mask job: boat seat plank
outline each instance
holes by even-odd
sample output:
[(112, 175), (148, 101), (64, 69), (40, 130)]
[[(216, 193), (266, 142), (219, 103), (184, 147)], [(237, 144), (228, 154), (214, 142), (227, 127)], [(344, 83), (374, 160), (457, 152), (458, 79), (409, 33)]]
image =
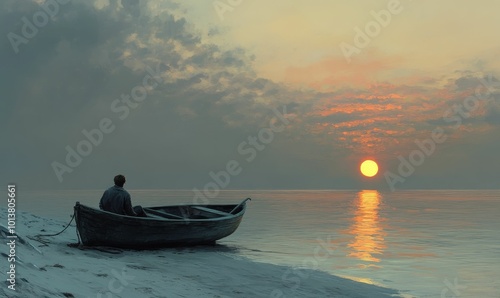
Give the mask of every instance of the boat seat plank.
[(148, 208), (144, 208), (145, 212), (148, 213), (159, 216), (163, 218), (171, 218), (180, 219), (184, 219), (184, 217), (162, 211), (152, 209)]
[(223, 216), (228, 216), (233, 215), (229, 213), (217, 210), (204, 207), (200, 206), (191, 206), (191, 208), (196, 209), (202, 211), (208, 212)]
[(153, 214), (146, 211), (145, 211), (147, 215), (147, 217), (152, 218), (161, 219), (165, 219), (165, 217)]

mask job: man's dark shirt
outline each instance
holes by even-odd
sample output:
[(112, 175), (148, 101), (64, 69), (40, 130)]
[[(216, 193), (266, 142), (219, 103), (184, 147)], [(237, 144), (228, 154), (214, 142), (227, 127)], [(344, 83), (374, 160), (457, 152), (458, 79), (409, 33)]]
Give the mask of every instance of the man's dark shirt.
[(113, 213), (132, 216), (136, 216), (136, 214), (132, 208), (130, 194), (126, 190), (121, 187), (114, 185), (106, 190), (103, 194), (99, 204), (100, 209)]

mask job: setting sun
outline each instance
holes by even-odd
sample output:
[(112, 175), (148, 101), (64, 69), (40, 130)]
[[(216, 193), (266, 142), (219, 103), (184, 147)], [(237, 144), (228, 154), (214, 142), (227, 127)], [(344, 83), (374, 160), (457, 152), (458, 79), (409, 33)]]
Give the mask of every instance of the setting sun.
[(378, 166), (376, 162), (372, 160), (365, 160), (360, 166), (360, 170), (363, 175), (367, 177), (371, 177), (375, 176), (378, 172)]

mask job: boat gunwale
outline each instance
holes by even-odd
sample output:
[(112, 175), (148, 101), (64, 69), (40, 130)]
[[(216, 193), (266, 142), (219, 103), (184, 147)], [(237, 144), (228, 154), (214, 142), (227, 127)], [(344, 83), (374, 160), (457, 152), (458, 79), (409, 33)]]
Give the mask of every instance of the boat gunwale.
[[(246, 209), (246, 203), (242, 205), (242, 210), (237, 213), (224, 216), (202, 219), (194, 219), (190, 218), (176, 219), (163, 218), (145, 217), (141, 217), (126, 215), (119, 214), (99, 209), (82, 204), (77, 202), (74, 207), (82, 206), (91, 210), (98, 213), (103, 213), (104, 215), (108, 215), (119, 218), (124, 218), (138, 220), (143, 220), (165, 222), (165, 221), (170, 222), (207, 222), (225, 220), (236, 217), (241, 216), (245, 213)], [(209, 204), (207, 205), (169, 205), (163, 206), (143, 207), (146, 208), (155, 208), (170, 207), (203, 206), (203, 207), (212, 205), (221, 206), (236, 206), (239, 204)]]

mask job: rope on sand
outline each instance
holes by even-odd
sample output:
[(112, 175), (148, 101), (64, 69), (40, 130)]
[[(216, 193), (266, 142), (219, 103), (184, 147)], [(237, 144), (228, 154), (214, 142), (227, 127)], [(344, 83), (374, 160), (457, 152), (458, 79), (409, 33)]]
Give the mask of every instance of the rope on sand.
[[(80, 240), (80, 236), (77, 229), (76, 233), (77, 233), (78, 242), (76, 243), (68, 243), (67, 246), (72, 247), (76, 247), (83, 250), (86, 249), (93, 249), (108, 253), (115, 254), (119, 254), (123, 252), (123, 250), (115, 248), (109, 247), (97, 246), (91, 247), (85, 246), (82, 244)], [(28, 238), (41, 243), (47, 246), (50, 242), (41, 238), (42, 237), (49, 237), (56, 236), (64, 232), (71, 224), (72, 223), (76, 216), (76, 211), (75, 211), (72, 216), (71, 220), (70, 221), (63, 230), (57, 233), (53, 234), (38, 234), (31, 237), (28, 236)]]
[[(46, 240), (41, 238), (42, 237), (47, 237), (56, 236), (62, 233), (70, 226), (73, 221), (75, 217), (75, 213), (74, 212), (70, 221), (63, 230), (57, 233), (53, 234), (39, 234), (35, 235), (32, 237), (28, 236), (29, 239), (39, 242), (47, 246), (50, 242)], [(80, 244), (80, 241), (77, 243)]]
[(38, 234), (34, 236), (36, 237), (41, 237), (52, 236), (56, 236), (64, 232), (70, 225), (74, 219), (75, 217), (75, 212), (72, 216), (71, 220), (70, 221), (63, 230), (57, 233), (53, 234)]

